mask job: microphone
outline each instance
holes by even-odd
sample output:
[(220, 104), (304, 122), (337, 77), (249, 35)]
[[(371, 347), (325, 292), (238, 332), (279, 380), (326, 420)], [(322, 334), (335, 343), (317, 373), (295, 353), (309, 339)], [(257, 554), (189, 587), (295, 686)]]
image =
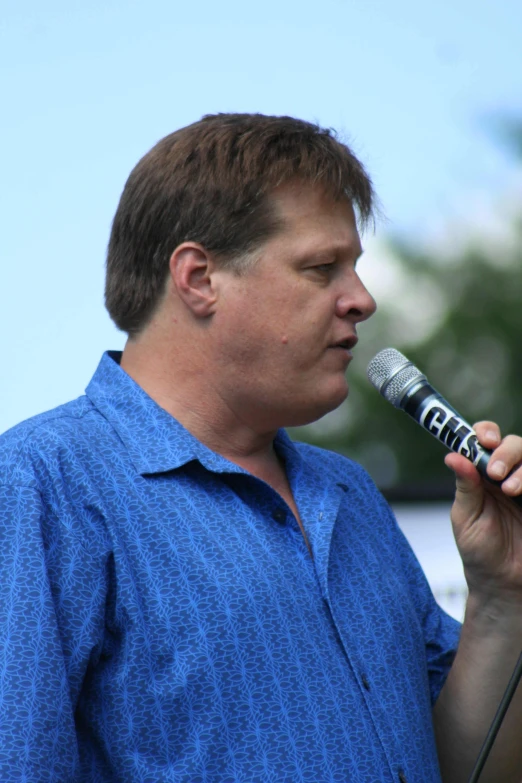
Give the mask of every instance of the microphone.
[[(487, 474), (486, 469), (492, 453), (480, 444), (473, 429), (460, 415), (429, 383), (425, 375), (397, 349), (388, 348), (379, 352), (370, 362), (367, 369), (367, 374), (370, 381), (385, 399), (408, 414), (449, 449), (464, 456), (472, 462), (480, 473), (491, 483), (500, 486), (502, 482), (491, 479)], [(522, 507), (522, 496), (509, 498)]]

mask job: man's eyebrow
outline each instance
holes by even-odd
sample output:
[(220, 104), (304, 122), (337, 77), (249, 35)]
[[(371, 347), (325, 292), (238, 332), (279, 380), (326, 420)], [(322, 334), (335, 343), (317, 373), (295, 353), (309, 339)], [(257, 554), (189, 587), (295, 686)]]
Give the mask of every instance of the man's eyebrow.
[(319, 251), (314, 255), (321, 256), (327, 256), (334, 255), (339, 256), (344, 255), (353, 257), (356, 262), (359, 259), (365, 251), (361, 246), (351, 247), (353, 246), (339, 245), (332, 245), (331, 247), (321, 251)]
[(300, 261), (303, 263), (324, 259), (324, 261), (328, 261), (332, 259), (332, 257), (349, 257), (353, 259), (354, 267), (365, 251), (363, 248), (359, 246), (355, 248), (349, 246), (336, 244), (329, 247), (315, 250), (311, 249), (304, 251), (300, 256)]

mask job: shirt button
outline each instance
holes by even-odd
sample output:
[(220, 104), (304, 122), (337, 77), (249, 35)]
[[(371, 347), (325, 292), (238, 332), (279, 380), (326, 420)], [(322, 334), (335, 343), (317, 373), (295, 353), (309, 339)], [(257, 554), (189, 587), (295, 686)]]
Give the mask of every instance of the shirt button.
[(274, 511), (272, 515), (274, 520), (280, 523), (281, 523), (285, 522), (286, 518), (286, 513), (283, 509), (278, 509)]
[(399, 779), (400, 783), (407, 783), (407, 779), (403, 770), (399, 770)]
[(368, 680), (366, 676), (364, 674), (361, 678), (362, 683), (364, 687), (367, 691), (370, 691), (370, 685)]

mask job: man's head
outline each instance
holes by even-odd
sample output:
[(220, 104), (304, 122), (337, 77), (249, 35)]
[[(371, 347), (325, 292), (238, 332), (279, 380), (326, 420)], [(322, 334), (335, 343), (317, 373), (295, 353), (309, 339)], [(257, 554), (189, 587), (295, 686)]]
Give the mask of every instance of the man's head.
[(347, 146), (339, 142), (331, 131), (291, 117), (273, 117), (256, 114), (219, 114), (209, 116), (164, 138), (137, 164), (126, 183), (114, 220), (108, 249), (106, 291), (106, 306), (115, 324), (133, 338), (144, 329), (161, 301), (169, 275), (169, 263), (175, 249), (184, 242), (198, 242), (220, 265), (239, 273), (256, 260), (256, 251), (281, 228), (281, 217), (274, 205), (274, 195), (282, 186), (298, 183), (320, 190), (333, 202), (346, 201), (353, 205), (362, 224), (372, 217), (373, 193), (371, 182), (363, 167)]
[[(275, 213), (282, 218), (282, 229), (264, 243), (255, 262), (240, 276), (225, 268), (213, 267), (211, 258), (195, 244), (185, 242), (174, 254), (172, 267), (173, 287), (192, 317), (178, 335), (190, 334), (189, 364), (203, 369), (200, 379), (213, 385), (227, 409), (235, 411), (251, 428), (266, 431), (280, 427), (301, 425), (317, 419), (338, 406), (348, 395), (346, 372), (357, 337), (358, 324), (371, 316), (375, 309), (375, 302), (359, 278), (356, 264), (362, 250), (353, 207), (347, 199), (334, 200), (319, 187), (293, 183), (279, 187), (273, 195)], [(178, 346), (175, 330), (170, 330), (170, 339)]]

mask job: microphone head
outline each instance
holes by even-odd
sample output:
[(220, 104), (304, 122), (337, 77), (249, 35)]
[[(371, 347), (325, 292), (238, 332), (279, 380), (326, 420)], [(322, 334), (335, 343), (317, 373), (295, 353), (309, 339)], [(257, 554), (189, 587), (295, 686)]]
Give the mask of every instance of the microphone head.
[(383, 396), (396, 407), (400, 407), (401, 401), (406, 391), (416, 382), (426, 380), (426, 376), (401, 353), (397, 349), (388, 348), (379, 352), (370, 362), (367, 369), (367, 374), (370, 381)]

